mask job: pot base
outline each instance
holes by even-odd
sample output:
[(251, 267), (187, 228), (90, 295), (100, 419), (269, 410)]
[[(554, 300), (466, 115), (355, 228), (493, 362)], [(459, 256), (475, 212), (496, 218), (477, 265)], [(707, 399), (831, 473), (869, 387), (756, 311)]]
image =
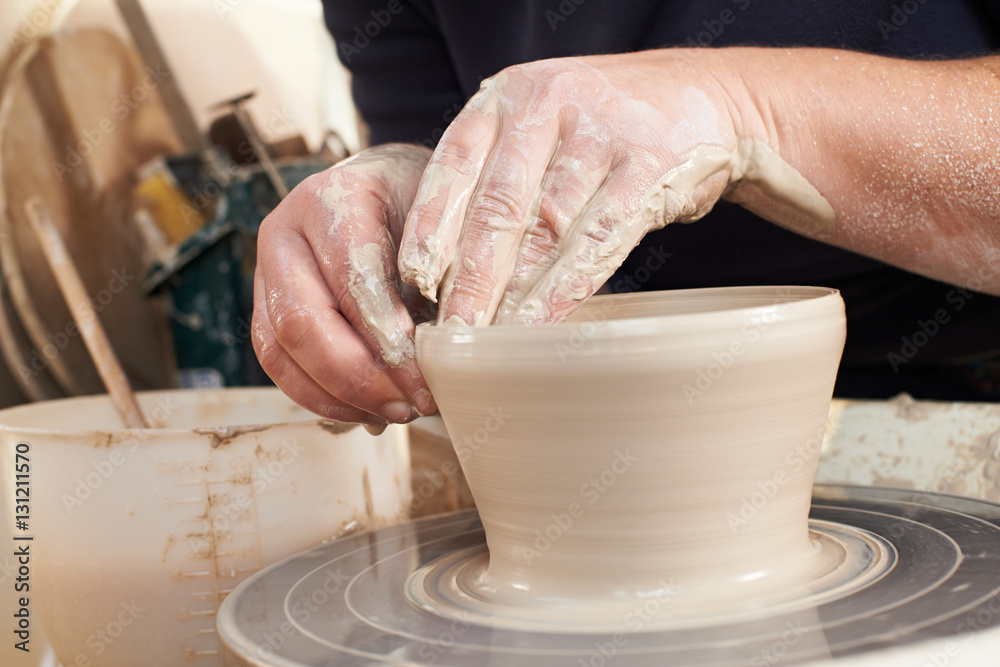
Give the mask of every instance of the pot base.
[[(749, 577), (681, 583), (671, 579), (652, 582), (648, 590), (606, 598), (587, 597), (585, 585), (581, 586), (581, 597), (569, 599), (549, 599), (514, 589), (500, 590), (490, 584), (488, 573), (488, 552), (484, 543), (453, 552), (423, 566), (411, 575), (406, 585), (406, 601), (396, 598), (398, 604), (409, 602), (435, 614), (456, 620), (512, 630), (569, 633), (604, 633), (648, 631), (746, 621), (760, 616), (812, 608), (831, 600), (857, 592), (882, 577), (898, 560), (893, 544), (870, 531), (829, 521), (811, 520), (810, 538), (814, 548), (808, 559), (785, 568), (756, 573)], [(374, 573), (370, 570), (358, 578), (357, 585), (366, 586), (364, 579)]]

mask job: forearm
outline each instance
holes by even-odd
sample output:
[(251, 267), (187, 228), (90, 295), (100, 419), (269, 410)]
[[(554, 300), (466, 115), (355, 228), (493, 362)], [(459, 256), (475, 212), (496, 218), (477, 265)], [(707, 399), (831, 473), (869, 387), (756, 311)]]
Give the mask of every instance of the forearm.
[(737, 186), (731, 197), (764, 217), (822, 240), (931, 277), (1000, 294), (1000, 57), (958, 61), (905, 61), (842, 51), (811, 49), (730, 49), (723, 53), (738, 78), (730, 80), (738, 106), (745, 103), (752, 109), (739, 113), (737, 133), (763, 141), (811, 182), (836, 211), (834, 225), (818, 231), (805, 230), (758, 190)]

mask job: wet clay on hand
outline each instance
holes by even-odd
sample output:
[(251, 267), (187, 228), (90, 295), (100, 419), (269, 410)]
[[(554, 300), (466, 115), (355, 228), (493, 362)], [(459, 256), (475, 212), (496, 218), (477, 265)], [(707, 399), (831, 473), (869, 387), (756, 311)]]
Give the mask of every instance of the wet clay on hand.
[(732, 108), (744, 109), (748, 100), (733, 98), (730, 89), (704, 77), (692, 54), (680, 49), (622, 55), (548, 60), (510, 68), (487, 80), (447, 130), (423, 174), (399, 249), (400, 277), (440, 303), (438, 323), (478, 325), (552, 323), (565, 319), (606, 281), (647, 233), (673, 222), (691, 222), (704, 216), (723, 195), (738, 202), (770, 201), (773, 220), (799, 232), (822, 236), (833, 228), (834, 210), (820, 192), (762, 139), (768, 135), (760, 122), (736, 118)]

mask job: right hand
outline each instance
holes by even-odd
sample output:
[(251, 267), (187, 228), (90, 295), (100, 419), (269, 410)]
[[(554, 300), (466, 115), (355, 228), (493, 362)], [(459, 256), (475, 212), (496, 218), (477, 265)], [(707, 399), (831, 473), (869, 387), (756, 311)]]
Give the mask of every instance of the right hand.
[[(431, 151), (415, 145), (390, 144), (372, 148), (302, 181), (261, 224), (258, 239), (258, 257), (254, 283), (253, 345), (264, 371), (289, 397), (308, 409), (327, 418), (376, 425), (409, 422), (420, 414), (432, 414), (438, 410), (416, 363), (413, 344), (414, 320), (410, 311), (429, 306), (414, 288), (400, 283), (396, 260), (404, 223)], [(419, 319), (433, 319), (433, 310)]]

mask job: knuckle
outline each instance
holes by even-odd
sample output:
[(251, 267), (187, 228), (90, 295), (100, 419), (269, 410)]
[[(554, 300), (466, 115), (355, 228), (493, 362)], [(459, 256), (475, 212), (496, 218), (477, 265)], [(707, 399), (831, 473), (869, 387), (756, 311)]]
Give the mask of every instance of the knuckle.
[(561, 230), (569, 229), (574, 219), (573, 212), (567, 207), (561, 205), (552, 197), (543, 197), (539, 205), (538, 216), (538, 222), (535, 227), (539, 234), (544, 233), (553, 237), (559, 237)]
[(450, 299), (454, 302), (455, 297), (461, 300), (468, 300), (479, 303), (491, 300), (496, 283), (492, 277), (477, 271), (463, 270), (456, 274), (453, 284)]
[(454, 132), (439, 144), (435, 157), (436, 162), (463, 175), (471, 169), (473, 160), (474, 147), (465, 143)]
[(313, 309), (305, 304), (286, 301), (280, 301), (271, 308), (271, 320), (275, 337), (280, 344), (287, 348), (298, 348), (312, 331), (316, 324), (316, 317)]
[(521, 227), (521, 222), (525, 215), (525, 205), (523, 195), (520, 190), (509, 183), (503, 182), (494, 182), (485, 187), (483, 191), (475, 200), (470, 208), (470, 218), (474, 223), (488, 225), (497, 225), (497, 220), (509, 222), (504, 227), (511, 225)]
[(536, 263), (552, 259), (557, 256), (559, 237), (550, 224), (540, 219), (528, 232), (522, 245), (521, 254), (529, 263)]
[(361, 397), (368, 396), (368, 391), (372, 384), (372, 380), (371, 373), (361, 364), (355, 363), (348, 366), (335, 376), (346, 388), (346, 393), (352, 404), (358, 403)]

